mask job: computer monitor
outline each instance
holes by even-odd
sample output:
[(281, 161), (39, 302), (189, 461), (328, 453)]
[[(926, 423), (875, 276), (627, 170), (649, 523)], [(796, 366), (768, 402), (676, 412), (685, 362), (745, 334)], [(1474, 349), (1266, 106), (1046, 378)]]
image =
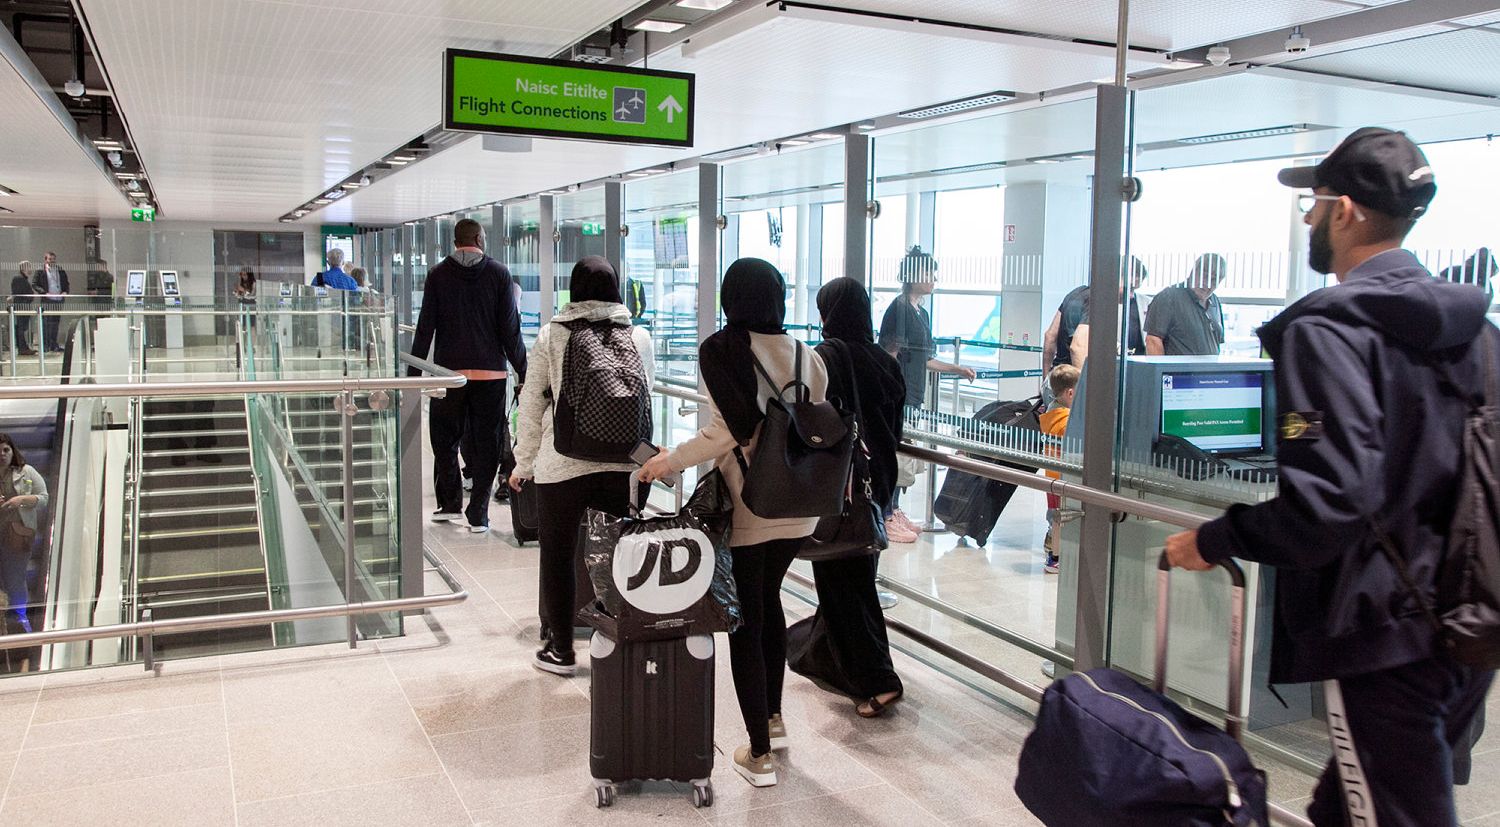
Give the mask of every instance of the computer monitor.
[(1206, 452), (1218, 454), (1265, 454), (1263, 413), (1265, 373), (1260, 371), (1192, 371), (1162, 373), (1160, 393), (1160, 433), (1179, 437)]

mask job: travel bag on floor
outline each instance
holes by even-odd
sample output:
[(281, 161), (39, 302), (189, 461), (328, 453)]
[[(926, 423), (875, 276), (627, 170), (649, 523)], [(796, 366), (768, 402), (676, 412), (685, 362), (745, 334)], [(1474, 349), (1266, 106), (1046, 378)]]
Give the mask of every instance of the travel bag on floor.
[(1232, 560), (1224, 564), (1233, 578), (1227, 732), (1187, 711), (1165, 696), (1169, 585), (1169, 567), (1164, 553), (1159, 564), (1154, 692), (1112, 668), (1075, 673), (1055, 682), (1044, 695), (1034, 728), (1021, 752), (1015, 790), (1030, 812), (1050, 827), (1268, 827), (1266, 774), (1255, 768), (1238, 739), (1243, 725), (1243, 630), (1246, 600), (1243, 573)]
[(597, 630), (590, 640), (591, 681), (590, 768), (599, 808), (613, 805), (618, 784), (625, 781), (666, 780), (693, 784), (693, 804), (701, 808), (712, 805), (711, 775), (714, 761), (714, 638), (709, 635), (629, 643), (620, 642)]
[(945, 530), (961, 537), (971, 537), (980, 545), (986, 544), (1001, 513), (1016, 491), (1015, 485), (979, 477), (962, 471), (949, 469), (934, 505), (934, 516), (943, 523)]
[(520, 491), (513, 491), (509, 499), (514, 538), (517, 545), (538, 541), (539, 534), (539, 520), (536, 488), (534, 482), (528, 479), (523, 481)]

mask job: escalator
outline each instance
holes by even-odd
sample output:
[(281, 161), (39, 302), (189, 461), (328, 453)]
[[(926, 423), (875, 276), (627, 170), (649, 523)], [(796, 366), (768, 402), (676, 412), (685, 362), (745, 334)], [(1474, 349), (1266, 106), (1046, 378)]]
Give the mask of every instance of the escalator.
[[(256, 485), (250, 458), (244, 397), (195, 397), (144, 401), (137, 596), (139, 612), (149, 608), (156, 619), (270, 609), (268, 577), (259, 524)], [(267, 648), (272, 642), (270, 626), (160, 636), (156, 640), (158, 657), (180, 657)]]

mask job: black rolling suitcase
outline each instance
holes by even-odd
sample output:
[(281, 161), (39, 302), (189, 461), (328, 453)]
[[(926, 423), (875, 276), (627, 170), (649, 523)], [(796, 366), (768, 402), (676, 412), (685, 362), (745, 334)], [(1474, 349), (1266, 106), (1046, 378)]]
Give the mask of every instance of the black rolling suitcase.
[(999, 516), (1016, 491), (1015, 485), (987, 479), (950, 468), (934, 505), (934, 516), (942, 521), (946, 530), (961, 537), (971, 537), (980, 545), (986, 544)]
[(531, 480), (524, 480), (520, 491), (513, 491), (510, 498), (510, 509), (515, 542), (519, 545), (537, 541), (539, 534), (539, 519), (535, 483)]
[(714, 761), (714, 639), (711, 635), (622, 643), (597, 630), (590, 639), (591, 681), (590, 768), (599, 808), (613, 805), (618, 783), (641, 780), (667, 780), (692, 784), (695, 807), (712, 806), (711, 774)]

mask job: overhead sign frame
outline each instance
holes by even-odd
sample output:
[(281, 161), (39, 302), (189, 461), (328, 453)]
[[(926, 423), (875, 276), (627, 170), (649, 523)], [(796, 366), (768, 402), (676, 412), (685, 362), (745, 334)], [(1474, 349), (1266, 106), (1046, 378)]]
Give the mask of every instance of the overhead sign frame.
[[(693, 146), (695, 122), (696, 91), (695, 74), (670, 71), (578, 62), (453, 48), (445, 50), (443, 117), (444, 129), (456, 131), (516, 135), (684, 148)], [(641, 128), (655, 130), (645, 134), (594, 132), (581, 123), (578, 129), (560, 129), (483, 122), (488, 114), (463, 118), (457, 111), (454, 67), (457, 59), (526, 64), (574, 73), (597, 93), (608, 87), (620, 87), (619, 81), (634, 77), (686, 84), (685, 102), (677, 101), (675, 91), (654, 102), (648, 89), (643, 99)], [(596, 105), (604, 103), (604, 122), (614, 129), (628, 129), (636, 123), (617, 120), (612, 100), (590, 96), (588, 100)], [(502, 106), (513, 100), (514, 90), (495, 89), (490, 96), (508, 93), (505, 101), (487, 97), (485, 103), (501, 106), (501, 114), (507, 114)], [(671, 136), (662, 136), (662, 117), (670, 128), (681, 119), (682, 127), (674, 129)]]

